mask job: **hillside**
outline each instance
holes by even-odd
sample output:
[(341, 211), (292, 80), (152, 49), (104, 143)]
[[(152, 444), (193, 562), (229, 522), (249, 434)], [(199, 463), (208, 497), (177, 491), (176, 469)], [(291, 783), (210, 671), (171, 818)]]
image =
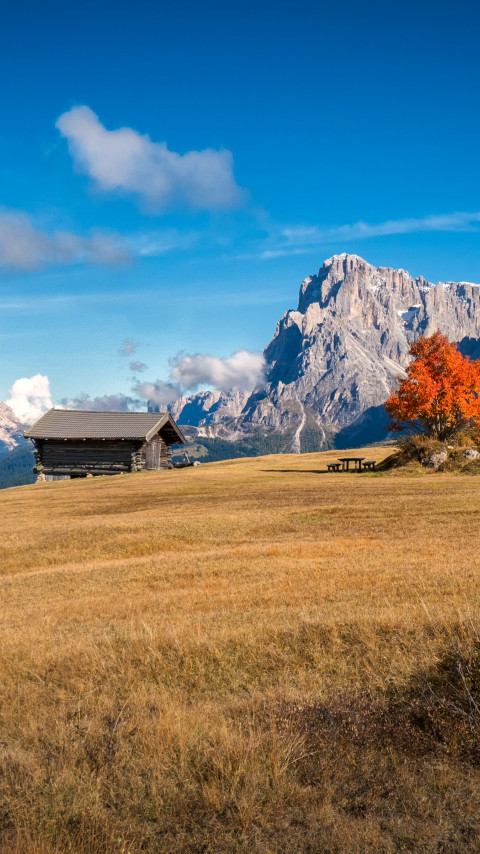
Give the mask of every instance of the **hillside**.
[[(33, 485), (1, 491), (2, 531), (0, 575), (2, 605), (0, 683), (0, 853), (5, 854), (148, 854), (348, 852), (470, 852), (478, 850), (480, 815), (479, 624), (480, 586), (478, 514), (480, 479), (452, 474), (324, 474), (325, 463), (338, 454), (268, 456), (166, 472)], [(380, 460), (385, 449), (368, 450), (368, 456)]]

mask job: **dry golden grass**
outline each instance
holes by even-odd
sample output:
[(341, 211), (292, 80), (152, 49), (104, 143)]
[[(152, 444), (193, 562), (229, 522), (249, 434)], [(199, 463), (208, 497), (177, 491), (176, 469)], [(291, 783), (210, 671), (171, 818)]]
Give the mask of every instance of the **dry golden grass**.
[[(36, 485), (1, 491), (0, 806), (0, 854), (136, 854), (140, 852), (291, 854), (338, 852), (480, 852), (480, 769), (476, 718), (467, 695), (443, 698), (440, 672), (450, 687), (456, 671), (445, 670), (453, 649), (476, 654), (480, 597), (479, 533), (480, 479), (456, 474), (324, 474), (325, 464), (339, 453), (275, 456), (213, 464), (176, 471)], [(379, 460), (392, 450), (377, 447), (364, 455)], [(471, 697), (476, 689), (474, 665), (469, 666)]]

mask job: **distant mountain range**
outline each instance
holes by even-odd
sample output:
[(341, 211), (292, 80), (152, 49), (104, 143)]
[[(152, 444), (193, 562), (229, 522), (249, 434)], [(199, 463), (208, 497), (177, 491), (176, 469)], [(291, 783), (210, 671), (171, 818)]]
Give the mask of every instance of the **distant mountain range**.
[(0, 454), (14, 449), (22, 439), (23, 430), (25, 428), (20, 422), (8, 405), (0, 401)]
[[(265, 349), (266, 377), (263, 387), (244, 391), (205, 391), (177, 401), (171, 408), (172, 414), (190, 438), (192, 455), (207, 460), (265, 453), (314, 451), (330, 447), (344, 448), (385, 439), (387, 419), (382, 403), (404, 374), (411, 343), (421, 334), (429, 335), (438, 329), (457, 342), (463, 354), (480, 359), (480, 285), (466, 282), (431, 284), (422, 277), (414, 278), (402, 269), (376, 268), (356, 255), (342, 254), (326, 259), (317, 275), (308, 276), (301, 284), (297, 309), (286, 311), (279, 321), (273, 339)], [(22, 436), (23, 428), (7, 405), (0, 402), (0, 485), (31, 480), (32, 453)]]
[(0, 401), (0, 488), (26, 484), (35, 480), (32, 470), (34, 463), (33, 450), (30, 443), (22, 437), (26, 425), (21, 424), (11, 409), (4, 403)]
[(432, 284), (421, 277), (414, 278), (402, 269), (376, 268), (356, 255), (340, 254), (326, 260), (318, 274), (307, 277), (301, 284), (297, 309), (286, 311), (279, 321), (273, 338), (264, 351), (267, 365), (265, 387), (246, 392), (203, 392), (175, 403), (171, 410), (179, 424), (190, 426), (198, 442), (217, 437), (237, 443), (276, 433), (280, 449), (296, 452), (319, 449), (331, 446), (343, 447), (385, 438), (386, 416), (382, 404), (404, 374), (411, 343), (421, 334), (428, 335), (439, 329), (459, 344), (461, 351), (475, 358), (480, 357), (480, 285), (465, 282)]

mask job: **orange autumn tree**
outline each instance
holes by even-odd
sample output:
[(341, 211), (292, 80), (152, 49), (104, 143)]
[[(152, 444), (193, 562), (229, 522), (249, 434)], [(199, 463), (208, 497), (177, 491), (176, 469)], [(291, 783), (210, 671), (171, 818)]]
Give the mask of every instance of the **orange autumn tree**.
[(407, 369), (407, 377), (400, 384), (398, 392), (392, 392), (385, 405), (386, 410), (392, 421), (387, 429), (399, 431), (405, 426), (413, 427), (428, 436), (444, 442), (468, 426), (480, 427), (480, 363), (462, 356), (455, 344), (450, 343), (447, 337), (437, 332), (429, 337), (422, 337), (411, 346), (410, 353), (414, 358)]

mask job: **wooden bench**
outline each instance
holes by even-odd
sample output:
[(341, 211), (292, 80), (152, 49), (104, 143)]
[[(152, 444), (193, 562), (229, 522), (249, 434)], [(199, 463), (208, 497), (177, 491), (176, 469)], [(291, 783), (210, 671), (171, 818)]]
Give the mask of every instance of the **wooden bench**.
[(363, 462), (362, 466), (364, 470), (375, 470), (376, 461), (367, 461)]
[(327, 471), (339, 471), (341, 467), (342, 464), (340, 462), (338, 463), (333, 463), (327, 464)]

